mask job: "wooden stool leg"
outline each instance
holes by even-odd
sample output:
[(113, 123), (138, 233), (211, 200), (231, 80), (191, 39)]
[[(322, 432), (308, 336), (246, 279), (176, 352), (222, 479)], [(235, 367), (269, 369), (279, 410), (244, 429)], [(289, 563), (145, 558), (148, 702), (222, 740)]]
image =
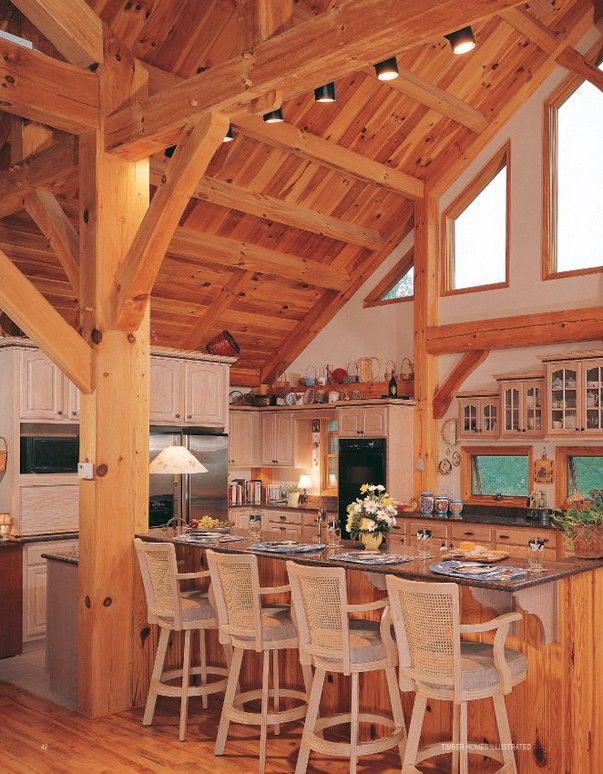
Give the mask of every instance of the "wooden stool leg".
[(468, 757), (467, 720), (467, 702), (461, 702), (459, 716), (460, 714), (460, 730), (459, 739), (461, 747), (460, 752), (460, 774), (469, 774), (468, 761)]
[(403, 763), (402, 772), (416, 772), (416, 761), (424, 715), (427, 702), (427, 697), (418, 691), (415, 698), (413, 709), (404, 756)]
[(384, 669), (385, 673), (392, 712), (393, 721), (396, 729), (404, 729), (404, 733), (399, 745), (399, 749), (401, 760), (403, 760), (404, 752), (406, 744), (406, 728), (398, 682), (396, 676), (396, 671), (394, 667)]
[(307, 696), (307, 701), (309, 701), (313, 682), (312, 667), (308, 664), (301, 664), (301, 667), (305, 689)]
[(306, 740), (306, 735), (310, 734), (314, 731), (319, 712), (322, 690), (326, 671), (316, 668), (309, 693), (308, 704), (300, 748), (296, 765), (295, 774), (305, 774), (308, 765), (309, 757), (311, 751)]
[(359, 733), (359, 676), (358, 672), (352, 672), (351, 681), (351, 733), (350, 764), (350, 774), (356, 774), (357, 768), (357, 749)]
[[(199, 629), (200, 671), (201, 685), (207, 685), (207, 663), (205, 633), (206, 635), (205, 629)], [(204, 709), (208, 709), (208, 698), (207, 694), (202, 694), (202, 705)]]
[(152, 673), (148, 695), (143, 718), (143, 725), (151, 725), (154, 714), (157, 697), (158, 695), (154, 684), (160, 681), (163, 670), (163, 666), (169, 641), (170, 630), (164, 627), (160, 627), (160, 634), (157, 651)]
[(236, 695), (243, 655), (243, 650), (240, 648), (235, 648), (233, 654), (232, 662), (229, 674), (217, 736), (214, 750), (214, 754), (218, 756), (223, 754), (229, 726), (230, 722), (227, 716), (227, 712), (233, 705), (233, 701)]
[(267, 723), (269, 691), (269, 678), (270, 652), (266, 649), (263, 654), (262, 685), (261, 712), (260, 737), (260, 751), (259, 774), (263, 774), (265, 770), (266, 760)]
[[(279, 652), (277, 648), (272, 651), (273, 664), (272, 662), (273, 672), (274, 702), (274, 710), (277, 714), (280, 709), (280, 686), (279, 663)], [(275, 736), (280, 734), (280, 724), (276, 723), (274, 727)]]
[(505, 766), (505, 772), (511, 772), (515, 773), (517, 771), (514, 753), (512, 747), (512, 739), (508, 719), (504, 695), (497, 694), (492, 697), (493, 701), (496, 719), (499, 735), (503, 759)]
[(184, 741), (186, 734), (187, 717), (188, 707), (188, 693), (190, 685), (190, 648), (191, 630), (187, 629), (185, 633), (183, 663), (182, 673), (181, 694), (180, 720), (179, 727), (179, 740)]
[(458, 774), (459, 770), (459, 754), (460, 732), (460, 705), (453, 702), (452, 734), (453, 751), (452, 754), (452, 768), (451, 770), (452, 774)]

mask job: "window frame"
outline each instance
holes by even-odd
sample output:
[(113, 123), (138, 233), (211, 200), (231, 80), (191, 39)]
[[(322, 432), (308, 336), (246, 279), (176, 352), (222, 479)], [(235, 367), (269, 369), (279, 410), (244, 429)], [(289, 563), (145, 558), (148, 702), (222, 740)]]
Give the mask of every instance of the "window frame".
[[(335, 413), (321, 416), (321, 436), (320, 441), (322, 451), (320, 457), (321, 496), (338, 496), (339, 481), (338, 454), (333, 454), (329, 453), (329, 435), (336, 435), (339, 439), (339, 423), (337, 430), (329, 431), (329, 423), (332, 421), (337, 421), (337, 415)], [(328, 477), (329, 467), (329, 462), (333, 457), (337, 464), (337, 487), (330, 486)]]
[[(599, 456), (603, 457), (603, 445), (598, 446), (557, 446), (555, 452), (555, 463), (556, 473), (555, 496), (558, 508), (568, 497), (568, 458), (578, 456)], [(585, 491), (584, 495), (589, 495)]]
[[(543, 112), (543, 185), (542, 238), (542, 280), (549, 280), (603, 273), (603, 266), (561, 271), (556, 271), (557, 259), (557, 190), (558, 182), (557, 169), (558, 147), (558, 126), (557, 119), (558, 111), (586, 80), (582, 76), (570, 74), (545, 101)], [(603, 59), (603, 44), (599, 40), (585, 56), (589, 59), (595, 59), (597, 68)]]
[[(441, 246), (442, 264), (440, 296), (450, 296), (509, 287), (510, 281), (511, 206), (511, 143), (509, 139), (491, 158), (442, 214), (441, 222), (442, 242)], [(454, 276), (454, 222), (462, 213), (484, 190), (504, 167), (506, 168), (505, 259), (505, 281), (473, 286), (465, 288), (451, 288), (451, 282)]]
[(383, 299), (382, 296), (392, 288), (414, 265), (414, 245), (404, 255), (365, 298), (363, 304), (364, 308), (368, 308), (396, 303), (414, 301), (414, 294), (398, 298), (388, 299)]
[(530, 490), (533, 474), (533, 449), (532, 445), (508, 446), (501, 447), (489, 445), (487, 446), (461, 446), (461, 489), (463, 501), (470, 504), (521, 507), (525, 507), (530, 491), (524, 496), (505, 496), (499, 499), (492, 495), (476, 495), (472, 494), (471, 469), (473, 456), (528, 456), (528, 490)]

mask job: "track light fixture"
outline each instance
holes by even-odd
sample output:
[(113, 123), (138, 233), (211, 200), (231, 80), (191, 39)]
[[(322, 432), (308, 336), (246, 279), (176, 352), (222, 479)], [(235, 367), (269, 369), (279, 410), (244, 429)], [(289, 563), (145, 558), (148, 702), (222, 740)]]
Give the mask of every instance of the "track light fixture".
[(276, 123), (283, 122), (284, 118), (282, 108), (279, 108), (266, 113), (263, 117), (264, 122), (269, 123)]
[(170, 158), (172, 157), (176, 149), (176, 145), (175, 145), (167, 147), (164, 151), (164, 153), (165, 157)]
[(396, 58), (392, 57), (374, 65), (375, 71), (378, 79), (382, 81), (388, 81), (399, 77), (399, 73)]
[(314, 96), (316, 102), (336, 102), (336, 90), (334, 81), (326, 84), (314, 89)]
[(223, 139), (223, 143), (228, 143), (233, 141), (234, 140), (234, 136), (232, 126), (230, 123), (227, 131)]
[(475, 38), (471, 27), (468, 26), (444, 36), (450, 43), (452, 50), (455, 55), (462, 55), (472, 50), (476, 45)]

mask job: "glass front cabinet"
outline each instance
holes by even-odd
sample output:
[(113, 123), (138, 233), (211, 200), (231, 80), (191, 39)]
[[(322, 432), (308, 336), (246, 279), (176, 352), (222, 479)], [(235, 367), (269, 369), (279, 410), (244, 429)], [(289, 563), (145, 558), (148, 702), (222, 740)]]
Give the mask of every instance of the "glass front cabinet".
[(549, 396), (549, 405), (547, 413), (547, 432), (552, 435), (571, 435), (578, 432), (587, 436), (600, 436), (603, 432), (603, 357), (580, 360), (554, 361), (546, 363), (547, 392)]
[(544, 376), (527, 379), (515, 379), (511, 378), (500, 381), (501, 406), (501, 437), (515, 437), (519, 434), (534, 437), (542, 437), (544, 433)]
[(500, 402), (498, 395), (467, 396), (459, 396), (460, 412), (460, 436), (465, 438), (486, 437), (499, 437), (499, 424)]

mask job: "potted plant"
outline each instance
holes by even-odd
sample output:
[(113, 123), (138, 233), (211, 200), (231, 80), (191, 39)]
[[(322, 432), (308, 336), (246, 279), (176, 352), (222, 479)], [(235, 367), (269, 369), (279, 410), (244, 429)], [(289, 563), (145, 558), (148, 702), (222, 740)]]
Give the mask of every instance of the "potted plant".
[(396, 523), (396, 503), (385, 490), (384, 485), (363, 484), (360, 488), (360, 492), (365, 497), (359, 497), (347, 506), (347, 520), (346, 527), (354, 540), (360, 540), (368, 550), (376, 550), (380, 545), (384, 537)]
[(552, 513), (551, 519), (556, 526), (564, 532), (567, 547), (572, 549), (577, 558), (603, 558), (603, 503), (584, 500), (564, 510), (557, 510)]
[(297, 507), (299, 500), (299, 488), (297, 483), (291, 482), (286, 482), (281, 485), (281, 490), (285, 493), (287, 500), (287, 507)]

